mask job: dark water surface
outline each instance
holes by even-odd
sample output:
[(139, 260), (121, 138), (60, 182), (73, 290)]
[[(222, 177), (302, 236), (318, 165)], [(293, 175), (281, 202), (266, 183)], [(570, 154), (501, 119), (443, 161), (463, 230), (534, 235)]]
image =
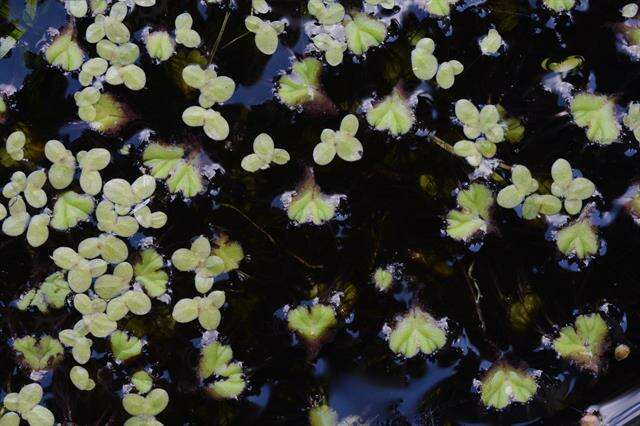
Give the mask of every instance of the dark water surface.
[[(565, 424), (577, 421), (586, 407), (640, 386), (636, 350), (640, 340), (640, 269), (640, 228), (612, 203), (639, 177), (640, 165), (632, 135), (606, 149), (587, 145), (584, 131), (571, 124), (556, 96), (542, 89), (542, 59), (581, 55), (586, 59), (582, 69), (567, 78), (575, 87), (615, 95), (619, 104), (640, 100), (640, 66), (618, 50), (612, 24), (621, 21), (619, 10), (626, 2), (593, 0), (567, 15), (554, 18), (533, 1), (498, 0), (461, 4), (448, 20), (435, 21), (414, 5), (390, 15), (390, 39), (358, 61), (346, 54), (344, 65), (323, 68), (323, 86), (340, 113), (293, 112), (273, 99), (274, 80), (307, 46), (305, 2), (271, 0), (270, 20), (285, 16), (290, 23), (274, 56), (259, 54), (250, 35), (217, 51), (214, 61), (220, 74), (232, 77), (238, 86), (233, 98), (218, 110), (229, 120), (231, 135), (226, 142), (208, 140), (201, 130), (186, 127), (179, 117), (194, 100), (180, 84), (180, 71), (188, 62), (184, 48), (166, 64), (154, 65), (141, 47), (140, 63), (147, 75), (147, 87), (139, 93), (112, 86), (108, 89), (130, 108), (133, 119), (115, 135), (99, 135), (77, 119), (73, 93), (80, 88), (75, 77), (48, 67), (40, 53), (49, 27), (60, 28), (68, 21), (63, 5), (55, 0), (40, 1), (31, 16), (22, 0), (0, 0), (0, 36), (23, 28), (19, 44), (0, 64), (0, 84), (16, 86), (7, 120), (0, 128), (2, 141), (17, 126), (28, 128), (31, 159), (48, 166), (40, 151), (48, 139), (60, 139), (71, 151), (103, 146), (115, 154), (125, 143), (135, 143), (130, 156), (117, 155), (102, 176), (132, 179), (140, 173), (140, 131), (153, 129), (152, 139), (186, 144), (194, 152), (201, 150), (226, 171), (210, 180), (209, 191), (186, 202), (159, 188), (151, 209), (167, 211), (169, 222), (161, 231), (150, 231), (165, 259), (200, 233), (223, 231), (241, 243), (247, 256), (239, 270), (215, 285), (228, 294), (219, 335), (247, 369), (248, 387), (239, 401), (214, 401), (200, 388), (195, 375), (201, 331), (195, 324), (174, 324), (170, 306), (155, 302), (151, 314), (121, 320), (119, 326), (148, 340), (143, 356), (121, 365), (112, 363), (106, 342), (94, 338), (94, 355), (86, 367), (98, 384), (93, 392), (76, 391), (66, 375), (74, 364), (70, 355), (44, 378), (46, 402), (58, 421), (80, 424), (121, 424), (126, 417), (121, 405), (121, 388), (133, 372), (149, 366), (171, 398), (168, 408), (157, 418), (165, 424), (306, 424), (308, 407), (323, 397), (342, 417), (357, 415), (373, 424)], [(527, 164), (535, 176), (546, 176), (555, 158), (563, 157), (592, 180), (602, 195), (598, 208), (618, 214), (610, 225), (600, 229), (604, 252), (579, 271), (567, 270), (553, 243), (545, 239), (546, 224), (522, 221), (511, 209), (494, 211), (495, 231), (472, 249), (442, 236), (443, 217), (456, 201), (452, 191), (468, 180), (469, 167), (413, 131), (398, 140), (367, 127), (361, 114), (359, 138), (364, 144), (364, 159), (353, 164), (337, 160), (314, 171), (324, 193), (347, 195), (337, 219), (322, 226), (292, 226), (274, 199), (296, 187), (306, 167), (313, 164), (311, 153), (323, 128), (337, 128), (343, 115), (356, 112), (364, 99), (386, 95), (401, 80), (408, 92), (419, 89), (416, 129), (432, 130), (450, 143), (462, 138), (461, 127), (450, 124), (455, 100), (466, 97), (476, 104), (499, 103), (512, 115), (522, 117), (527, 131), (520, 144), (501, 144), (498, 155), (507, 163)], [(56, 269), (48, 257), (55, 246), (76, 244), (95, 230), (86, 223), (69, 234), (54, 231), (45, 246), (32, 250), (23, 239), (0, 236), (0, 298), (1, 307), (0, 388), (14, 390), (31, 381), (16, 361), (10, 342), (15, 336), (49, 334), (71, 327), (80, 318), (71, 305), (46, 315), (19, 312), (10, 303)], [(611, 345), (626, 342), (633, 352), (621, 363), (607, 351), (604, 371), (597, 377), (570, 366), (541, 345), (541, 337), (572, 321), (575, 313), (597, 310), (607, 302)], [(450, 327), (447, 346), (432, 357), (396, 358), (381, 335), (382, 326), (415, 304), (429, 310), (436, 318), (447, 317)], [(499, 414), (482, 409), (473, 382), (489, 364), (501, 359), (542, 371), (537, 396), (528, 405), (514, 404)], [(339, 327), (313, 360), (287, 329), (281, 308), (318, 297), (325, 301), (337, 292), (343, 292)], [(208, 52), (219, 31), (226, 9), (184, 0), (161, 0), (151, 9), (138, 8), (126, 20), (130, 29), (172, 29), (175, 15), (190, 11)], [(410, 71), (411, 38), (433, 37), (439, 60), (459, 59), (466, 68), (447, 92), (418, 82)], [(293, 157), (289, 164), (250, 175), (239, 168), (241, 158), (249, 153), (254, 136), (265, 131)], [(509, 307), (528, 295), (539, 297), (540, 309), (521, 330), (509, 322)], [(376, 266), (398, 264), (402, 278), (390, 295), (377, 292), (370, 281)], [(495, 24), (509, 46), (498, 58), (481, 56), (476, 41)], [(243, 34), (248, 5), (242, 0), (232, 13), (220, 46)], [(172, 300), (193, 296), (192, 274), (171, 272)], [(469, 268), (482, 296), (479, 305), (485, 326), (478, 320)], [(5, 183), (15, 168), (0, 167), (0, 180)], [(89, 18), (77, 21), (78, 34), (84, 34)], [(273, 237), (275, 246), (254, 224)], [(143, 235), (132, 238), (133, 247)]]

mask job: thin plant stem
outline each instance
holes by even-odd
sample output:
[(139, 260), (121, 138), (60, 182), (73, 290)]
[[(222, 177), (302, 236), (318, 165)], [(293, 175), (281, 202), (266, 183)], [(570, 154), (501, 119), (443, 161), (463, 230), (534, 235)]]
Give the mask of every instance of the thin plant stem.
[(220, 47), (220, 50), (222, 50), (230, 46), (247, 35), (251, 34), (252, 33), (248, 31), (236, 37), (227, 43)]
[(220, 43), (228, 22), (228, 20), (230, 16), (230, 12), (228, 10), (225, 15), (220, 29), (209, 57), (209, 63), (211, 63), (212, 62), (216, 52)]

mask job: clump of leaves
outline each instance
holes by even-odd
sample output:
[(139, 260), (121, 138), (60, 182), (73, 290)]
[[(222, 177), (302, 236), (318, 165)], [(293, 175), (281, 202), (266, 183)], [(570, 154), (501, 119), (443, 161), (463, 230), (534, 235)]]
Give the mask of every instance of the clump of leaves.
[(106, 37), (110, 41), (117, 44), (122, 44), (128, 42), (130, 38), (130, 31), (123, 22), (128, 12), (127, 6), (125, 2), (119, 1), (112, 6), (108, 15), (98, 14), (93, 23), (87, 27), (85, 37), (88, 42), (95, 44)]
[(117, 326), (116, 322), (108, 318), (105, 312), (106, 308), (106, 302), (99, 298), (92, 299), (85, 294), (76, 294), (73, 302), (76, 309), (83, 317), (74, 328), (82, 332), (86, 331), (96, 337), (101, 338), (107, 337), (116, 330)]
[(473, 167), (477, 167), (482, 163), (483, 159), (490, 159), (495, 156), (497, 149), (496, 144), (483, 138), (480, 138), (475, 141), (461, 140), (455, 143), (453, 147), (455, 154), (461, 157), (464, 157), (467, 162)]
[(571, 215), (577, 214), (581, 211), (583, 201), (591, 197), (595, 191), (595, 185), (588, 179), (581, 177), (573, 178), (573, 173), (569, 162), (563, 159), (558, 159), (553, 163), (551, 171), (553, 182), (551, 186), (551, 191), (554, 196), (564, 200), (564, 209)]
[(143, 69), (134, 64), (127, 64), (129, 65), (122, 66), (112, 65), (107, 71), (105, 75), (105, 81), (112, 85), (119, 85), (124, 84), (128, 89), (136, 91), (143, 89), (146, 83), (146, 75)]
[(289, 311), (287, 315), (288, 325), (289, 329), (297, 333), (305, 342), (308, 346), (316, 346), (326, 337), (329, 330), (337, 324), (336, 314), (332, 306), (321, 304), (317, 304), (310, 307), (304, 306), (300, 306)]
[(83, 322), (78, 322), (74, 328), (62, 330), (58, 335), (59, 341), (67, 347), (71, 347), (74, 360), (80, 364), (86, 364), (90, 358), (91, 352), (92, 340), (86, 337), (88, 332)]
[(223, 272), (227, 273), (238, 268), (240, 263), (244, 258), (244, 253), (242, 247), (239, 242), (234, 241), (230, 241), (229, 236), (221, 233), (215, 241), (212, 253), (222, 259), (224, 264)]
[(51, 221), (51, 225), (54, 229), (61, 230), (65, 230), (76, 226), (79, 222), (87, 220), (94, 209), (94, 202), (91, 196), (78, 194), (72, 191), (67, 191), (59, 196), (54, 204), (53, 215)]
[(316, 183), (313, 173), (309, 168), (305, 174), (303, 180), (295, 191), (283, 194), (281, 198), (289, 218), (299, 224), (312, 223), (316, 225), (320, 225), (333, 218), (337, 206), (340, 200), (340, 196), (336, 195), (329, 196), (322, 193), (320, 188)]
[(9, 393), (5, 395), (3, 403), (8, 412), (4, 413), (0, 419), (0, 424), (10, 426), (18, 426), (21, 418), (27, 422), (30, 426), (53, 426), (55, 422), (55, 418), (52, 412), (44, 406), (39, 405), (43, 396), (43, 391), (41, 386), (37, 383), (32, 383), (21, 388), (18, 393)]
[(124, 66), (132, 64), (137, 60), (140, 54), (140, 49), (136, 44), (129, 42), (122, 44), (116, 44), (106, 39), (103, 39), (98, 42), (96, 46), (96, 50), (99, 56), (109, 62), (114, 66)]
[(448, 16), (451, 11), (451, 6), (457, 3), (460, 0), (419, 0), (419, 5), (433, 15), (440, 17)]
[(200, 90), (199, 103), (202, 108), (209, 108), (216, 103), (222, 103), (230, 99), (235, 90), (235, 83), (231, 78), (224, 76), (218, 76), (213, 66), (209, 66), (205, 70), (198, 65), (193, 64), (185, 67), (182, 72), (182, 77), (186, 84)]
[(167, 179), (167, 185), (170, 192), (173, 193), (181, 192), (186, 197), (193, 197), (202, 191), (204, 188), (196, 157), (192, 157), (186, 160), (182, 158), (184, 154), (183, 148), (177, 147), (166, 146), (156, 143), (147, 145), (143, 153), (143, 159), (144, 165), (150, 168), (151, 175), (157, 179)]
[(488, 229), (490, 217), (490, 209), (493, 203), (493, 195), (489, 188), (481, 184), (473, 183), (465, 190), (461, 190), (457, 196), (457, 202), (459, 209), (450, 211), (447, 215), (446, 220), (446, 233), (452, 238), (462, 241), (467, 241), (479, 232), (485, 233)]
[(140, 370), (133, 374), (132, 379), (131, 377), (131, 382), (137, 391), (142, 395), (146, 394), (152, 389), (153, 385), (153, 380), (151, 376), (144, 370)]
[(253, 146), (254, 153), (244, 157), (241, 162), (241, 166), (244, 170), (252, 173), (256, 171), (268, 169), (272, 163), (279, 165), (286, 164), (290, 159), (289, 153), (285, 149), (275, 148), (273, 140), (267, 133), (261, 133), (254, 139)]
[(526, 403), (534, 396), (537, 390), (538, 386), (534, 377), (522, 370), (517, 369), (505, 363), (497, 363), (487, 372), (481, 382), (481, 399), (484, 405), (489, 408), (502, 409), (514, 402)]
[(201, 293), (206, 293), (212, 288), (214, 281), (214, 277), (225, 271), (225, 264), (223, 259), (212, 253), (211, 244), (207, 238), (201, 235), (193, 241), (189, 249), (183, 248), (176, 250), (173, 254), (171, 259), (175, 268), (184, 272), (191, 271), (196, 273), (194, 278), (196, 289)]
[(502, 37), (496, 29), (491, 28), (488, 33), (479, 40), (480, 49), (483, 55), (496, 55), (503, 44), (503, 41)]
[(396, 87), (390, 94), (379, 102), (368, 111), (366, 116), (368, 121), (376, 130), (383, 131), (388, 131), (394, 136), (399, 136), (408, 133), (415, 121), (415, 115), (406, 98), (403, 94), (400, 89)]
[(156, 31), (149, 34), (148, 35), (145, 41), (145, 46), (150, 57), (161, 62), (166, 61), (175, 53), (175, 42), (168, 32), (164, 31)]
[(387, 29), (385, 23), (363, 13), (355, 13), (345, 26), (345, 32), (347, 45), (350, 51), (357, 55), (362, 55), (369, 49), (383, 43), (387, 35)]
[(486, 105), (479, 111), (469, 100), (461, 99), (456, 102), (455, 107), (455, 113), (457, 118), (463, 125), (463, 130), (466, 138), (475, 139), (483, 135), (489, 142), (498, 143), (504, 140), (504, 129), (500, 121), (500, 115), (496, 105)]
[(142, 350), (142, 341), (137, 337), (128, 335), (125, 331), (116, 330), (110, 336), (110, 340), (111, 350), (115, 359), (122, 362), (135, 357), (141, 354)]
[(201, 43), (201, 38), (197, 31), (192, 28), (193, 24), (193, 18), (189, 13), (185, 12), (177, 16), (175, 20), (175, 42), (189, 48), (197, 48)]
[(203, 381), (213, 377), (214, 381), (206, 386), (208, 390), (216, 399), (226, 399), (237, 398), (246, 387), (241, 363), (237, 362), (232, 362), (233, 354), (231, 347), (219, 343), (215, 341), (204, 346), (202, 352), (198, 367), (198, 374)]
[(70, 185), (74, 177), (76, 166), (76, 160), (71, 151), (66, 149), (66, 147), (60, 141), (54, 140), (50, 140), (45, 145), (45, 157), (53, 163), (50, 167), (48, 173), (48, 177), (51, 184), (55, 189), (63, 189)]
[(123, 424), (126, 426), (151, 425), (157, 425), (159, 422), (154, 418), (159, 414), (167, 407), (169, 400), (169, 395), (164, 389), (154, 389), (144, 396), (139, 394), (131, 393), (124, 395), (122, 402), (123, 407), (128, 414), (132, 416)]
[(48, 63), (54, 66), (59, 67), (66, 71), (73, 71), (78, 69), (82, 66), (84, 58), (84, 53), (77, 43), (74, 39), (73, 29), (67, 29), (60, 33), (46, 49), (45, 52), (45, 57)]
[(15, 339), (12, 346), (14, 350), (19, 354), (23, 362), (33, 371), (45, 370), (51, 368), (61, 360), (63, 355), (63, 348), (58, 340), (50, 336), (45, 335), (38, 339), (33, 336), (27, 336)]
[(255, 44), (259, 51), (267, 55), (272, 55), (277, 50), (278, 44), (278, 35), (284, 32), (285, 27), (285, 23), (281, 21), (271, 21), (263, 20), (256, 16), (249, 16), (245, 18), (245, 26), (248, 31), (255, 34), (254, 40)]
[(24, 147), (26, 143), (26, 137), (24, 132), (18, 130), (11, 133), (7, 139), (6, 138), (5, 148), (9, 156), (15, 161), (21, 161), (24, 157)]
[(159, 297), (166, 292), (168, 280), (168, 274), (162, 269), (163, 265), (163, 259), (153, 248), (141, 251), (139, 261), (134, 264), (134, 273), (135, 281), (140, 284), (150, 297)]
[(89, 124), (91, 128), (98, 131), (107, 132), (115, 130), (124, 123), (126, 116), (122, 106), (109, 94), (103, 94), (93, 87), (88, 87), (74, 94), (74, 98), (78, 109), (78, 117)]
[(221, 317), (220, 308), (225, 304), (225, 293), (221, 291), (214, 291), (205, 297), (196, 297), (191, 299), (187, 298), (179, 300), (174, 307), (172, 316), (176, 322), (183, 323), (187, 323), (197, 319), (202, 327), (206, 330), (215, 330), (221, 322)]
[(583, 368), (590, 370), (594, 372), (598, 372), (602, 355), (605, 349), (605, 343), (608, 332), (608, 328), (606, 323), (598, 312), (587, 315), (580, 315), (576, 318), (574, 326), (570, 325), (564, 327), (560, 330), (559, 335), (553, 342), (553, 346), (558, 355), (563, 358), (571, 360)]
[(581, 218), (558, 231), (556, 238), (557, 247), (564, 255), (575, 255), (578, 259), (583, 260), (588, 257), (596, 254), (598, 249), (598, 237), (594, 227), (590, 222), (588, 218)]
[(299, 105), (303, 105), (314, 101), (318, 102), (322, 101), (326, 98), (320, 89), (320, 74), (322, 66), (319, 60), (309, 57), (293, 63), (291, 74), (281, 76), (278, 82), (277, 94), (282, 102), (291, 107)]
[(332, 409), (328, 405), (324, 404), (312, 408), (309, 412), (309, 422), (310, 426), (317, 426), (338, 425), (338, 416), (337, 412)]
[(37, 307), (40, 312), (47, 313), (50, 308), (59, 309), (63, 307), (67, 296), (71, 291), (69, 285), (64, 278), (64, 274), (60, 272), (56, 272), (47, 277), (38, 289), (33, 289), (29, 291), (21, 297), (17, 305), (20, 310), (25, 310), (32, 306)]
[(84, 86), (88, 86), (92, 84), (94, 80), (106, 73), (109, 66), (108, 62), (104, 59), (99, 57), (97, 58), (93, 58), (83, 63), (82, 68), (78, 76), (79, 82)]
[(333, 0), (309, 0), (307, 4), (307, 9), (310, 14), (315, 17), (320, 24), (325, 25), (332, 25), (340, 23), (343, 19), (345, 15), (345, 9), (341, 4)]
[(47, 179), (47, 176), (43, 168), (32, 172), (27, 176), (21, 171), (13, 172), (10, 182), (5, 185), (2, 190), (2, 195), (6, 198), (10, 199), (24, 193), (24, 198), (29, 205), (35, 208), (40, 208), (45, 206), (47, 201), (47, 197), (45, 192), (42, 189)]
[(511, 170), (511, 178), (512, 184), (502, 189), (497, 196), (497, 204), (504, 208), (514, 208), (523, 202), (526, 196), (533, 193), (538, 189), (539, 185), (537, 180), (533, 178), (528, 168), (521, 165), (514, 165)]
[(343, 160), (351, 162), (356, 161), (362, 158), (363, 150), (362, 143), (354, 136), (357, 132), (359, 125), (357, 117), (353, 114), (349, 114), (342, 119), (340, 129), (336, 131), (329, 129), (323, 129), (321, 136), (321, 142), (314, 148), (313, 155), (314, 161), (320, 165), (327, 165), (332, 161), (336, 154)]
[(591, 141), (603, 145), (608, 145), (618, 139), (620, 132), (620, 127), (615, 114), (615, 103), (606, 96), (602, 96), (584, 92), (575, 95), (571, 103), (570, 109), (574, 120), (577, 125), (582, 128), (586, 128), (587, 138)]
[(312, 38), (315, 47), (322, 52), (324, 52), (325, 58), (328, 64), (332, 66), (336, 66), (342, 63), (345, 50), (347, 49), (347, 45), (345, 41), (332, 37), (332, 35), (325, 33), (321, 33)]
[(431, 315), (418, 308), (413, 308), (398, 320), (389, 336), (389, 346), (392, 351), (397, 354), (401, 354), (408, 358), (415, 357), (420, 351), (428, 355), (433, 353), (444, 346), (446, 342), (446, 330), (444, 326), (436, 321)]
[(543, 0), (544, 6), (553, 11), (557, 13), (568, 11), (573, 8), (575, 4), (575, 0)]

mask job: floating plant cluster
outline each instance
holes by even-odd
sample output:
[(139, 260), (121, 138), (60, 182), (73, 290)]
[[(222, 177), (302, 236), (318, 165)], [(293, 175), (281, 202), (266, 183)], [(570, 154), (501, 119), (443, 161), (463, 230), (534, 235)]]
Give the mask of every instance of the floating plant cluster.
[[(248, 15), (238, 17), (247, 31), (223, 46), (219, 45), (230, 15), (241, 13), (234, 1), (214, 0), (199, 2), (200, 10), (225, 10), (225, 18), (214, 42), (200, 16), (184, 11), (168, 17), (166, 26), (139, 25), (145, 9), (158, 7), (155, 0), (65, 0), (66, 25), (53, 33), (38, 59), (66, 78), (76, 124), (97, 138), (116, 136), (136, 119), (132, 105), (139, 94), (158, 89), (151, 66), (176, 68), (172, 82), (183, 94), (178, 115), (171, 118), (173, 127), (186, 126), (184, 138), (143, 137), (118, 149), (108, 146), (81, 150), (69, 137), (35, 131), (38, 123), (10, 120), (3, 138), (2, 164), (12, 171), (3, 186), (0, 216), (2, 233), (46, 255), (50, 272), (24, 286), (8, 309), (46, 318), (52, 311), (69, 309), (70, 326), (41, 333), (16, 332), (10, 339), (11, 352), (31, 382), (19, 388), (4, 382), (0, 425), (46, 426), (74, 420), (56, 418), (44, 393), (46, 372), (64, 367), (65, 377), (79, 392), (101, 394), (107, 387), (94, 364), (124, 365), (145, 356), (154, 336), (134, 332), (129, 323), (168, 305), (167, 321), (197, 327), (198, 362), (189, 367), (200, 391), (217, 400), (242, 400), (251, 386), (251, 370), (242, 363), (244, 352), (233, 351), (234, 339), (218, 331), (238, 314), (220, 284), (260, 253), (247, 252), (232, 233), (202, 229), (191, 235), (174, 235), (173, 223), (191, 218), (173, 216), (164, 199), (190, 206), (196, 214), (225, 205), (203, 200), (205, 195), (219, 196), (211, 177), (233, 170), (238, 180), (258, 186), (265, 176), (304, 163), (304, 176), (294, 189), (275, 196), (269, 213), (287, 222), (287, 231), (294, 235), (309, 233), (310, 245), (320, 229), (340, 228), (338, 234), (354, 226), (344, 208), (351, 196), (324, 193), (315, 177), (329, 168), (360, 167), (374, 132), (396, 150), (408, 138), (420, 140), (416, 149), (432, 146), (459, 162), (467, 177), (438, 212), (440, 237), (468, 251), (479, 251), (492, 234), (499, 234), (506, 217), (542, 237), (567, 271), (582, 271), (603, 252), (604, 200), (597, 171), (582, 162), (575, 167), (554, 149), (552, 162), (543, 167), (518, 156), (527, 127), (526, 114), (512, 115), (503, 101), (455, 91), (463, 78), (483, 79), (483, 71), (440, 41), (436, 45), (433, 27), (452, 31), (451, 15), (479, 5), (457, 0), (367, 0), (352, 2), (309, 0), (300, 6), (306, 22), (299, 27), (277, 14), (276, 1), (252, 0)], [(292, 57), (289, 68), (277, 71), (270, 94), (278, 106), (302, 121), (324, 120), (313, 136), (314, 145), (302, 147), (277, 137), (275, 124), (264, 122), (257, 133), (238, 128), (232, 102), (247, 88), (241, 76), (228, 75), (215, 61), (217, 54), (234, 55), (232, 44), (248, 35), (255, 55), (276, 57), (293, 31), (302, 31), (307, 42), (304, 56)], [(579, 130), (585, 150), (604, 150), (631, 135), (640, 142), (640, 99), (622, 106), (613, 94), (596, 94), (592, 83), (579, 87), (570, 77), (589, 60), (575, 55), (560, 60), (547, 58), (537, 67), (546, 72), (542, 85), (558, 97), (571, 126)], [(380, 322), (378, 329), (386, 353), (400, 366), (461, 349), (460, 324), (430, 301), (429, 308), (416, 301)], [(569, 313), (572, 321), (540, 331), (540, 350), (581, 372), (595, 376), (603, 371), (615, 340), (616, 319), (603, 308)], [(308, 298), (282, 308), (281, 319), (263, 318), (283, 324), (293, 344), (303, 346), (310, 361), (357, 317), (346, 291), (320, 291), (316, 285)], [(543, 386), (542, 370), (536, 370), (510, 356), (496, 356), (467, 383), (482, 409), (498, 413), (510, 406), (533, 403)], [(330, 87), (345, 66), (362, 66), (398, 40), (400, 15), (411, 12), (423, 15), (424, 28), (407, 38), (409, 54), (389, 66), (400, 67), (398, 77), (375, 91), (373, 97), (348, 102), (332, 99)], [(167, 378), (150, 367), (132, 372), (117, 395), (125, 425), (158, 425), (174, 395), (162, 387)], [(510, 53), (509, 32), (493, 25), (466, 43), (485, 65)], [(406, 281), (400, 265), (375, 261), (367, 267), (375, 297), (385, 300)], [(615, 28), (621, 51), (640, 59), (640, 27), (636, 3), (621, 8), (621, 22)], [(313, 400), (305, 414), (312, 425), (349, 424), (325, 401)], [(541, 302), (531, 294), (509, 307), (512, 327), (525, 329)], [(554, 22), (579, 10), (574, 0), (540, 0), (536, 6)], [(446, 117), (448, 130), (423, 129), (428, 121), (419, 112), (420, 103), (448, 107), (433, 114)], [(630, 182), (629, 192), (619, 200), (636, 222), (640, 222), (640, 189)], [(278, 248), (310, 270), (316, 267), (280, 244), (239, 209), (235, 209)], [(21, 108), (10, 93), (0, 94), (0, 124)], [(220, 155), (221, 165), (214, 164), (202, 143), (233, 151), (241, 144), (241, 157)], [(0, 38), (0, 58), (7, 57), (21, 40), (10, 36)], [(473, 263), (465, 274), (479, 310), (480, 289), (472, 276)], [(175, 289), (176, 276), (187, 276), (193, 287)], [(246, 196), (244, 211), (265, 198)], [(417, 80), (412, 93), (402, 79)], [(375, 200), (368, 209), (384, 210)], [(289, 189), (297, 182), (280, 182)]]

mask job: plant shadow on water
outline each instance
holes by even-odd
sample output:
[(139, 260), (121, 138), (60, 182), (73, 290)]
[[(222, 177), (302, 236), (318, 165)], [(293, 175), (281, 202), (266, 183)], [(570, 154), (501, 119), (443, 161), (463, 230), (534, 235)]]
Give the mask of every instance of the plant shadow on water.
[[(179, 324), (171, 320), (171, 305), (156, 303), (148, 315), (124, 319), (121, 328), (148, 340), (142, 356), (122, 364), (105, 363), (109, 344), (96, 340), (88, 367), (99, 386), (89, 394), (74, 389), (65, 373), (74, 363), (68, 356), (42, 380), (46, 401), (58, 421), (80, 424), (120, 424), (125, 420), (120, 391), (133, 372), (147, 367), (170, 396), (170, 405), (157, 418), (165, 424), (306, 424), (310, 405), (323, 399), (343, 418), (354, 414), (373, 424), (449, 424), (536, 423), (569, 424), (577, 421), (588, 406), (640, 386), (635, 349), (640, 341), (640, 274), (634, 260), (640, 248), (640, 230), (629, 216), (621, 214), (600, 232), (607, 251), (577, 273), (564, 269), (553, 243), (545, 239), (546, 224), (520, 221), (510, 210), (494, 209), (496, 232), (488, 234), (477, 251), (442, 235), (445, 213), (455, 205), (453, 193), (467, 178), (469, 167), (416, 131), (395, 139), (362, 123), (357, 137), (364, 144), (364, 157), (357, 162), (334, 161), (330, 166), (313, 168), (324, 194), (345, 194), (337, 219), (319, 226), (293, 226), (274, 200), (297, 185), (312, 160), (311, 152), (324, 128), (337, 129), (344, 114), (333, 111), (296, 111), (278, 102), (274, 96), (275, 81), (308, 46), (306, 2), (271, 0), (273, 18), (286, 17), (289, 25), (272, 57), (258, 52), (243, 23), (250, 6), (238, 0), (213, 61), (219, 75), (231, 76), (238, 85), (234, 94), (219, 110), (229, 122), (230, 136), (225, 142), (210, 141), (201, 131), (184, 126), (179, 117), (196, 98), (179, 77), (183, 66), (208, 58), (180, 51), (165, 63), (155, 64), (144, 53), (139, 61), (147, 74), (146, 90), (133, 93), (118, 85), (109, 91), (128, 105), (132, 119), (115, 135), (98, 134), (77, 119), (73, 93), (81, 88), (76, 79), (48, 66), (40, 53), (48, 27), (60, 28), (67, 20), (63, 4), (55, 0), (40, 1), (30, 17), (24, 1), (10, 0), (1, 6), (0, 35), (24, 30), (20, 42), (0, 64), (0, 83), (17, 87), (12, 103), (17, 106), (0, 130), (2, 141), (17, 127), (28, 128), (33, 163), (46, 165), (42, 152), (45, 141), (58, 138), (74, 151), (99, 147), (110, 149), (113, 161), (103, 172), (103, 180), (119, 177), (132, 181), (140, 174), (141, 135), (151, 128), (154, 140), (181, 143), (225, 168), (211, 180), (207, 191), (186, 202), (159, 185), (153, 205), (170, 216), (166, 228), (143, 233), (154, 238), (164, 259), (207, 230), (232, 235), (248, 255), (239, 268), (214, 284), (228, 294), (219, 334), (247, 370), (247, 388), (239, 400), (214, 401), (203, 392), (194, 372), (199, 356), (201, 331), (195, 323)], [(426, 87), (411, 73), (411, 40), (428, 36), (436, 42), (438, 56), (459, 59), (466, 67), (451, 89), (436, 94), (431, 86), (417, 96), (416, 125), (452, 142), (463, 138), (461, 127), (450, 124), (455, 101), (463, 98), (502, 105), (513, 116), (524, 117), (526, 131), (523, 141), (501, 152), (506, 164), (525, 164), (534, 172), (545, 173), (557, 157), (567, 158), (575, 168), (588, 172), (605, 201), (621, 196), (639, 176), (637, 152), (624, 143), (598, 150), (585, 144), (584, 131), (571, 123), (555, 96), (542, 88), (542, 59), (580, 55), (587, 59), (584, 68), (567, 79), (578, 88), (593, 84), (600, 93), (614, 94), (621, 106), (640, 97), (637, 65), (616, 49), (613, 27), (623, 3), (591, 1), (586, 10), (554, 17), (531, 1), (462, 2), (444, 23), (428, 17), (417, 5), (403, 6), (403, 14), (390, 15), (390, 39), (358, 61), (348, 54), (340, 67), (323, 67), (322, 86), (339, 111), (355, 113), (364, 99), (385, 97), (400, 80), (407, 92)], [(61, 244), (73, 247), (91, 234), (88, 223), (72, 233), (54, 233), (42, 248), (32, 249), (23, 239), (0, 236), (0, 300), (1, 312), (0, 383), (12, 391), (31, 380), (18, 364), (10, 343), (15, 336), (49, 334), (71, 327), (78, 318), (71, 304), (42, 317), (16, 310), (14, 300), (56, 270), (48, 255)], [(541, 348), (541, 337), (555, 334), (554, 326), (572, 323), (576, 312), (596, 311), (608, 302), (612, 343), (627, 342), (633, 351), (623, 363), (607, 353), (602, 372), (596, 377), (560, 360), (552, 350)], [(500, 359), (541, 371), (537, 396), (529, 404), (515, 404), (501, 411), (483, 409), (474, 381), (488, 365)], [(403, 359), (391, 352), (381, 330), (414, 305), (448, 321), (447, 345), (436, 354)], [(316, 297), (325, 301), (340, 292), (339, 324), (314, 359), (288, 329), (282, 309)], [(151, 9), (138, 9), (127, 21), (131, 28), (172, 28), (176, 15), (188, 10), (207, 47), (213, 44), (226, 13), (223, 8), (192, 1), (161, 0)], [(291, 154), (289, 165), (249, 174), (240, 168), (241, 158), (251, 152), (251, 141), (264, 131)], [(476, 41), (494, 24), (509, 44), (500, 57), (481, 56)], [(396, 265), (400, 276), (390, 293), (379, 293), (372, 283), (372, 273), (379, 265)], [(192, 274), (174, 271), (170, 275), (173, 300), (192, 296)], [(521, 323), (510, 314), (513, 306), (529, 297), (538, 305)], [(0, 181), (7, 182), (15, 169), (0, 166)], [(125, 144), (132, 144), (129, 156), (118, 152)], [(88, 23), (78, 20), (77, 32), (83, 34)], [(346, 7), (360, 7), (360, 1), (345, 1)]]

